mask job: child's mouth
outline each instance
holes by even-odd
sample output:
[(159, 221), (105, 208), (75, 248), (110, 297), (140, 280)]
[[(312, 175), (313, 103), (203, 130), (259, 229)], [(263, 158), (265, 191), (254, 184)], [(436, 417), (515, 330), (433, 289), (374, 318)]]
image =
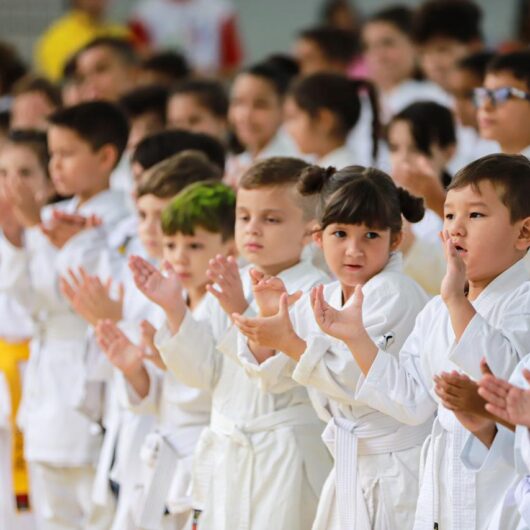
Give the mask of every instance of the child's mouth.
[(458, 245), (455, 245), (455, 248), (457, 252), (459, 255), (463, 255), (467, 254), (467, 250), (462, 247)]

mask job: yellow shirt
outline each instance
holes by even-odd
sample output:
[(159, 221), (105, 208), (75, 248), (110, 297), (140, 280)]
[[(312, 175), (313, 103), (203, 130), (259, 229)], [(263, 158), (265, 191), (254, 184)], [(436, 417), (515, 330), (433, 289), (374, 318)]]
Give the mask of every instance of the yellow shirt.
[(36, 69), (55, 82), (61, 78), (64, 65), (71, 56), (94, 38), (102, 36), (127, 37), (131, 35), (125, 26), (105, 23), (96, 23), (87, 15), (81, 11), (73, 10), (68, 13), (51, 25), (38, 42), (35, 48), (35, 61)]

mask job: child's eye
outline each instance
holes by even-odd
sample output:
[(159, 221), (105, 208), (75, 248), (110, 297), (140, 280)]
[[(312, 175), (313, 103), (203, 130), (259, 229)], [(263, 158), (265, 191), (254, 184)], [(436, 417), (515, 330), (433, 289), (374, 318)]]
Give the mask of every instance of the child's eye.
[(280, 220), (276, 218), (271, 217), (267, 217), (266, 220), (269, 224), (270, 223), (276, 224), (280, 222)]
[(484, 214), (483, 214), (479, 212), (471, 212), (470, 214), (470, 218), (480, 218), (485, 217)]
[(345, 238), (346, 236), (346, 232), (342, 230), (337, 230), (333, 232), (332, 235), (338, 238)]
[(245, 222), (249, 220), (249, 216), (247, 215), (242, 214), (237, 217), (238, 220), (243, 221)]
[(366, 238), (369, 239), (375, 239), (380, 237), (380, 235), (376, 232), (367, 232), (365, 235)]
[(199, 250), (204, 248), (204, 245), (200, 243), (190, 243), (189, 248), (193, 250)]
[(454, 218), (454, 214), (450, 213), (446, 213), (445, 215), (445, 219), (450, 220), (452, 220)]
[(175, 246), (173, 243), (167, 243), (164, 245), (167, 250), (174, 250)]

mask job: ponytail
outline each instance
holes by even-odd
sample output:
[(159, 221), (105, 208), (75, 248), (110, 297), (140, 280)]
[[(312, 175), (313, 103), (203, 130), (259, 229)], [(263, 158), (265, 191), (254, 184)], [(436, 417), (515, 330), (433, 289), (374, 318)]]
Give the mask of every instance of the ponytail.
[(323, 168), (316, 165), (314, 165), (307, 168), (301, 173), (298, 185), (298, 191), (303, 195), (312, 195), (321, 193), (325, 185), (333, 176), (337, 172), (334, 167)]
[(410, 222), (413, 223), (419, 222), (424, 216), (425, 212), (425, 208), (423, 199), (412, 195), (406, 190), (400, 187), (397, 187), (401, 212), (405, 219)]

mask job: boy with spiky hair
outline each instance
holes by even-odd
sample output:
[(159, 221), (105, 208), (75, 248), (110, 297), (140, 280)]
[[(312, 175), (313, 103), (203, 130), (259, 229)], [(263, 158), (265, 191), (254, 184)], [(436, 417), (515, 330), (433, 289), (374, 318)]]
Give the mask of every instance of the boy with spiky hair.
[[(135, 523), (142, 528), (189, 528), (192, 505), (187, 493), (191, 474), (191, 461), (199, 436), (210, 420), (211, 395), (210, 391), (184, 386), (165, 366), (152, 342), (148, 358), (157, 362), (146, 362), (146, 352), (136, 345), (110, 320), (98, 323), (97, 332), (99, 343), (111, 362), (123, 374), (124, 388), (123, 394), (131, 409), (141, 414), (153, 413), (157, 415), (157, 429), (146, 438), (142, 452), (151, 461), (144, 466), (141, 499), (135, 510)], [(188, 309), (199, 322), (206, 317), (204, 300), (208, 281), (207, 272), (209, 261), (219, 255), (225, 256), (234, 255), (235, 194), (232, 189), (219, 182), (195, 182), (182, 190), (163, 211), (162, 218), (164, 266), (176, 289), (185, 291)], [(132, 256), (131, 263), (138, 262), (141, 258)]]

